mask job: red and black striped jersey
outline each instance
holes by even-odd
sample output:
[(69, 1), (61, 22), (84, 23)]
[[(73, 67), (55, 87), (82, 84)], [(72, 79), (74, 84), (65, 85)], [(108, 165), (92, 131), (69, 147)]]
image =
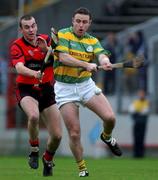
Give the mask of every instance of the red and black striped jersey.
[[(21, 37), (16, 40), (11, 44), (10, 51), (11, 62), (14, 67), (18, 62), (22, 62), (26, 67), (31, 69), (33, 70), (37, 70), (37, 71), (41, 69), (46, 53), (42, 52), (42, 51), (38, 46), (34, 46), (27, 42), (24, 38), (25, 37)], [(44, 71), (44, 75), (42, 81), (42, 83), (50, 82), (54, 82), (53, 62), (54, 61), (53, 56), (50, 56), (50, 57), (47, 64), (46, 65)], [(39, 80), (35, 78), (26, 76), (19, 74), (18, 73), (16, 80), (17, 83), (32, 84), (38, 84), (39, 82)], [(41, 34), (37, 36), (40, 36), (45, 39), (49, 47), (50, 43), (51, 45), (51, 40), (48, 35), (42, 34)]]

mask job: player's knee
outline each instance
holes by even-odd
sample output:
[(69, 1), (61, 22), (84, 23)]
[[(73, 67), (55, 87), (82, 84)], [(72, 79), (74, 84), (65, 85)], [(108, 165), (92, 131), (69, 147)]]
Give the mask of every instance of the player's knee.
[(39, 122), (39, 114), (37, 113), (30, 113), (28, 117), (28, 119), (31, 123), (35, 124)]
[(110, 113), (106, 115), (105, 120), (106, 124), (108, 124), (112, 126), (114, 126), (115, 122), (115, 115), (112, 113)]
[(80, 139), (80, 131), (76, 131), (78, 130), (74, 131), (69, 134), (71, 141), (76, 142)]

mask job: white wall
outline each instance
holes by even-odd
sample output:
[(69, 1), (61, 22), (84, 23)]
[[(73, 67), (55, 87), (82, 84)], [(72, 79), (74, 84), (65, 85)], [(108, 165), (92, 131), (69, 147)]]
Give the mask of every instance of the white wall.
[[(101, 130), (102, 132), (102, 126), (101, 128), (102, 123), (97, 116), (86, 108), (81, 107), (80, 110), (80, 117), (82, 133), (82, 141), (84, 148), (84, 154), (87, 156), (97, 156), (102, 155), (106, 153), (104, 144), (101, 141), (99, 137)], [(14, 153), (15, 150), (19, 148), (24, 149), (25, 151), (28, 146), (28, 135), (26, 130), (21, 130), (17, 132), (16, 130), (9, 130), (5, 128), (5, 118), (4, 114), (5, 108), (5, 100), (2, 98), (0, 98), (0, 150), (0, 154), (3, 154)], [(129, 115), (116, 115), (117, 119), (117, 122), (115, 128), (113, 132), (113, 136), (117, 138), (118, 143), (121, 145), (132, 145), (132, 120), (131, 120)], [(158, 137), (157, 133), (158, 123), (158, 116), (156, 115), (152, 115), (149, 119), (146, 140), (146, 145), (153, 145), (158, 146)], [(64, 155), (71, 155), (71, 153), (68, 144), (68, 139), (67, 132), (63, 123), (63, 138), (60, 146), (58, 150), (58, 153)], [(47, 138), (47, 131), (41, 129), (40, 134), (40, 138), (43, 146), (45, 147), (45, 142)], [(92, 143), (92, 139), (94, 143), (93, 145)]]
[[(101, 134), (100, 133), (102, 129), (102, 122), (97, 120), (99, 120), (96, 115), (85, 108), (81, 108), (81, 115), (80, 119), (81, 119), (82, 139), (83, 144), (84, 148), (84, 154), (90, 156), (97, 156), (97, 151), (100, 151), (100, 153), (103, 153), (102, 149), (105, 148), (99, 137), (97, 138), (96, 139), (96, 143), (92, 145), (90, 138), (90, 132), (91, 134), (93, 130), (95, 132), (94, 127), (100, 122), (99, 125), (100, 125), (99, 130), (100, 132), (95, 135), (98, 136), (97, 134)], [(117, 119), (117, 122), (115, 128), (113, 132), (113, 136), (117, 138), (118, 143), (123, 146), (131, 146), (132, 144), (132, 120), (131, 120), (129, 115), (116, 115)], [(146, 139), (146, 145), (149, 146), (151, 145), (158, 146), (158, 137), (157, 133), (158, 123), (158, 117), (153, 115), (149, 118)], [(64, 135), (63, 138), (62, 143), (60, 147), (62, 149), (62, 153), (67, 155), (71, 154), (70, 153), (68, 145), (68, 139), (66, 135)], [(64, 131), (65, 133), (65, 128)]]

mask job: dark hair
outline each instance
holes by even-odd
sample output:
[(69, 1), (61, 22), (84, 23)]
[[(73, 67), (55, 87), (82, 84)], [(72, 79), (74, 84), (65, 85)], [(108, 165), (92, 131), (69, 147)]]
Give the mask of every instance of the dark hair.
[(81, 8), (76, 9), (73, 14), (73, 17), (77, 14), (89, 15), (90, 20), (92, 20), (92, 16), (90, 12), (87, 8), (83, 7), (79, 7)]
[(22, 27), (22, 22), (21, 24), (22, 20), (30, 20), (33, 18), (35, 18), (31, 15), (27, 14), (27, 15), (22, 16), (19, 21), (19, 26)]

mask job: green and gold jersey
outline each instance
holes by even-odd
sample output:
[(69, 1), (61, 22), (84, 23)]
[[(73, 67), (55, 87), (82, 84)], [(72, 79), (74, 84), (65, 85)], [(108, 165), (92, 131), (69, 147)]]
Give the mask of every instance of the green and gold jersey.
[(59, 42), (57, 48), (56, 46), (56, 50), (54, 60), (54, 71), (55, 79), (58, 81), (66, 83), (79, 83), (84, 81), (90, 78), (92, 74), (84, 69), (79, 67), (75, 67), (64, 65), (59, 59), (58, 53), (63, 52), (63, 53), (67, 53), (77, 59), (83, 61), (88, 62), (92, 62), (97, 58), (99, 54), (108, 54), (109, 52), (104, 50), (103, 48), (97, 39), (87, 33), (81, 38), (77, 37), (73, 32), (73, 31), (72, 27), (71, 27), (60, 30), (58, 33)]

